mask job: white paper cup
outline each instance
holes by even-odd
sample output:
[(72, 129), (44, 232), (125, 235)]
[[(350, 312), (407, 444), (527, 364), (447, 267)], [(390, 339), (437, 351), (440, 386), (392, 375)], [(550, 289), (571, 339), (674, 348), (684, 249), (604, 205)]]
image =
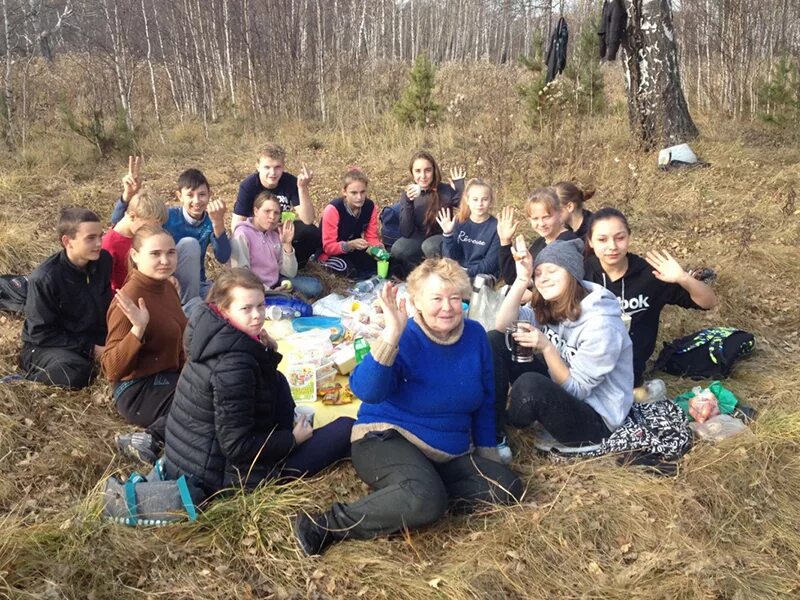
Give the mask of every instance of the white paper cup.
[(314, 424), (315, 408), (309, 405), (296, 405), (294, 413), (294, 422), (295, 426), (299, 421), (304, 416), (306, 421), (312, 428)]

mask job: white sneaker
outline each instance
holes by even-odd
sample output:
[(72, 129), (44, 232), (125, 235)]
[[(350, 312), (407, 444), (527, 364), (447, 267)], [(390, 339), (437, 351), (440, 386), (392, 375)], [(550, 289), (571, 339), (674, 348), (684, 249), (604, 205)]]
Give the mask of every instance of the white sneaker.
[(497, 450), (500, 460), (501, 464), (509, 464), (513, 458), (513, 454), (508, 444), (506, 437), (503, 437), (501, 441), (497, 445)]

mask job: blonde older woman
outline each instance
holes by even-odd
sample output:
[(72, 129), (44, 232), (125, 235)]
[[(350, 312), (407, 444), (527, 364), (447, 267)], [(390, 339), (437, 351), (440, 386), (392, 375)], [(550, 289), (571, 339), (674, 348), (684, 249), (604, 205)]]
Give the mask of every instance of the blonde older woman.
[(496, 461), (494, 394), (491, 352), (485, 332), (477, 322), (464, 319), (462, 299), (471, 289), (466, 274), (454, 260), (438, 258), (425, 260), (408, 278), (408, 292), (417, 314), (408, 320), (404, 301), (397, 301), (395, 289), (388, 283), (380, 294), (387, 324), (381, 337), (351, 376), (351, 388), (363, 402), (352, 432), (352, 460), (358, 476), (374, 490), (372, 494), (350, 504), (336, 503), (322, 515), (299, 515), (295, 523), (295, 534), (303, 550), (310, 555), (321, 554), (330, 543), (347, 538), (366, 539), (408, 528), (417, 528), (436, 522), (449, 507), (464, 513), (480, 502), (512, 503), (522, 495), (522, 482), (511, 470)]

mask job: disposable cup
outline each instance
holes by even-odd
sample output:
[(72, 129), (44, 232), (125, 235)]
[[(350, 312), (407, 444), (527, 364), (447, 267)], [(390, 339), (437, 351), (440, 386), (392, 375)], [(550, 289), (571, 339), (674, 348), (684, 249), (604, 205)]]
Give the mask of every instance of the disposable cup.
[(377, 261), (377, 276), (385, 280), (388, 276), (389, 272), (389, 261), (385, 260)]
[(295, 425), (299, 422), (302, 417), (305, 417), (306, 422), (313, 427), (314, 422), (315, 410), (315, 406), (305, 405), (296, 405), (294, 413), (294, 423)]

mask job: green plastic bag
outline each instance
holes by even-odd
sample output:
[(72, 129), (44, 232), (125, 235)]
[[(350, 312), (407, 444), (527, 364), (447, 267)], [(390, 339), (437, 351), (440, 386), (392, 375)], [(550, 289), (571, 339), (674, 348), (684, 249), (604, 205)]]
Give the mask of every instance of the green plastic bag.
[[(737, 397), (717, 380), (715, 380), (707, 387), (717, 399), (719, 409), (721, 414), (731, 414), (738, 403)], [(695, 394), (691, 390), (675, 397), (674, 401), (692, 421), (693, 419), (689, 414), (689, 402)]]

